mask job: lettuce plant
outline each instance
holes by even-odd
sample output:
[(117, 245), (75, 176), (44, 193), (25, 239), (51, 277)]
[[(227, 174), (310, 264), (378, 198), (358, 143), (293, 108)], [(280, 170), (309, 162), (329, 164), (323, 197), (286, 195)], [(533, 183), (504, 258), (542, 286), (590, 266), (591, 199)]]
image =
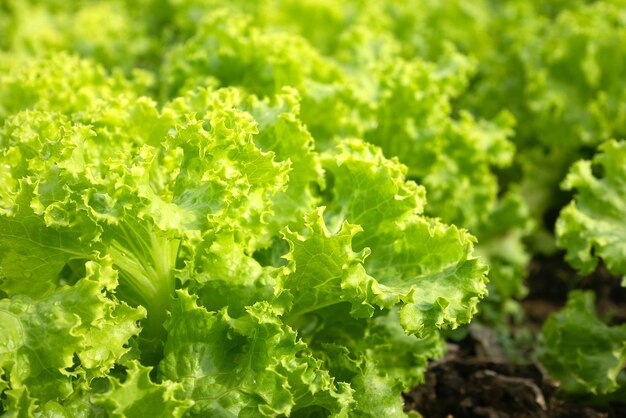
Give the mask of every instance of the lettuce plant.
[(428, 358), (442, 355), (443, 347), (438, 331), (468, 323), (486, 292), (486, 266), (473, 256), (474, 238), (466, 231), (424, 215), (425, 189), (406, 178), (407, 167), (384, 156), (380, 149), (359, 139), (339, 138), (320, 151), (300, 117), (300, 94), (288, 87), (263, 100), (239, 88), (199, 87), (160, 105), (142, 94), (146, 87), (141, 73), (131, 79), (108, 73), (94, 62), (59, 53), (50, 59), (27, 60), (2, 74), (2, 85), (21, 94), (1, 97), (3, 125), (0, 131), (0, 293), (0, 371), (3, 409), (7, 414), (61, 416), (183, 416), (403, 416), (400, 392), (420, 382)]
[(626, 363), (626, 326), (609, 326), (599, 319), (595, 309), (593, 293), (576, 290), (569, 293), (567, 305), (560, 311), (550, 316), (544, 325), (542, 331), (544, 347), (541, 357), (542, 362), (552, 376), (560, 382), (562, 390), (571, 395), (595, 394), (595, 395), (611, 393), (620, 388), (624, 378), (623, 370)]
[(624, 243), (621, 238), (622, 224), (624, 217), (625, 199), (623, 195), (626, 173), (624, 162), (626, 162), (626, 142), (609, 141), (599, 146), (599, 153), (591, 160), (582, 160), (573, 165), (563, 184), (564, 188), (575, 191), (575, 198), (562, 210), (556, 226), (558, 244), (567, 251), (567, 261), (584, 274), (594, 271), (601, 258), (609, 270), (616, 275), (626, 276), (626, 255), (624, 249)]

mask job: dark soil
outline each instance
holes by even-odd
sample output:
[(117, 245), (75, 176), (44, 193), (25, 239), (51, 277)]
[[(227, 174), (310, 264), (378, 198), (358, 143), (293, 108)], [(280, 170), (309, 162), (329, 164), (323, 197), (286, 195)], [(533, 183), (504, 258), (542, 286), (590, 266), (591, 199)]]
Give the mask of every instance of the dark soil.
[[(558, 382), (551, 380), (534, 357), (531, 350), (519, 349), (517, 358), (507, 358), (497, 336), (493, 335), (490, 328), (472, 323), (464, 340), (448, 344), (448, 352), (444, 358), (431, 363), (425, 376), (425, 383), (405, 395), (406, 410), (416, 410), (426, 418), (462, 418), (466, 417), (515, 418), (535, 417), (544, 418), (609, 418), (626, 417), (626, 402), (597, 405), (590, 400), (565, 398), (558, 391)], [(573, 288), (591, 289), (596, 293), (598, 313), (611, 324), (626, 323), (626, 290), (620, 286), (620, 280), (614, 277), (602, 266), (588, 278), (577, 278), (576, 273), (563, 262), (562, 253), (551, 257), (539, 258), (530, 263), (527, 284), (530, 294), (520, 303), (526, 315), (523, 324), (510, 324), (511, 336), (523, 332), (536, 337), (548, 315), (560, 309), (566, 302), (566, 294)]]

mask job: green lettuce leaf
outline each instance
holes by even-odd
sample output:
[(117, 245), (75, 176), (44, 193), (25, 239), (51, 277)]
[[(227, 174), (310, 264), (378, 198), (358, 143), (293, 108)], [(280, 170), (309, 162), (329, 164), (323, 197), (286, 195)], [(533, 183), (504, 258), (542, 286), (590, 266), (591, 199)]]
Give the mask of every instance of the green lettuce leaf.
[(563, 183), (565, 189), (575, 191), (574, 200), (562, 211), (556, 224), (557, 242), (559, 246), (567, 251), (566, 260), (584, 274), (592, 273), (601, 258), (611, 272), (621, 275), (626, 275), (626, 261), (624, 241), (625, 231), (622, 225), (626, 215), (626, 199), (623, 194), (624, 187), (626, 183), (626, 142), (609, 141), (599, 148), (600, 152), (592, 161), (580, 161), (574, 165)]
[(401, 306), (401, 323), (408, 332), (426, 335), (439, 328), (454, 328), (469, 321), (476, 310), (476, 306), (486, 293), (486, 267), (472, 256), (474, 238), (464, 230), (446, 226), (437, 221), (419, 216), (424, 200), (423, 189), (410, 182), (405, 182), (403, 176), (406, 169), (395, 160), (386, 160), (377, 148), (359, 141), (349, 141), (338, 145), (338, 155), (333, 159), (327, 159), (325, 165), (335, 178), (331, 192), (334, 199), (328, 204), (330, 225), (335, 229), (339, 222), (344, 220), (359, 224), (364, 232), (355, 236), (353, 246), (359, 251), (369, 247), (370, 253), (364, 261), (365, 272), (373, 279), (356, 279), (348, 286), (355, 287), (354, 293), (372, 305), (381, 307)]
[(545, 347), (541, 359), (551, 376), (560, 381), (562, 390), (569, 393), (578, 394), (584, 393), (603, 394), (613, 392), (619, 387), (617, 379), (626, 364), (626, 325), (609, 327), (597, 317), (594, 304), (595, 298), (592, 292), (572, 291), (569, 295), (566, 307), (559, 312), (550, 316), (543, 327), (542, 336)]
[(85, 266), (86, 276), (72, 286), (62, 286), (37, 301), (22, 295), (0, 300), (0, 336), (0, 368), (6, 378), (7, 410), (20, 410), (23, 401), (31, 405), (27, 408), (35, 410), (47, 402), (70, 397), (81, 380), (105, 376), (124, 355), (130, 351), (129, 340), (140, 332), (138, 323), (145, 315), (145, 308), (133, 308), (106, 295), (117, 287), (117, 272), (111, 267), (111, 261), (105, 259), (101, 263), (87, 262)]
[(321, 367), (321, 363), (306, 352), (306, 344), (299, 340), (295, 332), (283, 323), (269, 304), (262, 302), (249, 306), (240, 318), (231, 318), (225, 311), (211, 312), (197, 305), (196, 298), (179, 290), (168, 325), (168, 338), (165, 348), (165, 356), (159, 367), (162, 377), (179, 382), (183, 385), (187, 399), (193, 400), (194, 404), (189, 412), (190, 416), (232, 417), (237, 416), (274, 416), (282, 414), (298, 416), (300, 410), (316, 409), (326, 415), (337, 416), (346, 416), (352, 401), (352, 390), (344, 383), (336, 383)]
[(150, 374), (151, 368), (143, 366), (136, 361), (132, 361), (129, 365), (126, 378), (122, 383), (115, 379), (111, 379), (111, 388), (106, 393), (92, 395), (93, 404), (102, 407), (109, 417), (126, 417), (130, 418), (150, 416), (159, 417), (181, 417), (193, 403), (189, 401), (177, 399), (176, 395), (183, 390), (180, 385), (168, 381), (158, 384), (151, 381)]

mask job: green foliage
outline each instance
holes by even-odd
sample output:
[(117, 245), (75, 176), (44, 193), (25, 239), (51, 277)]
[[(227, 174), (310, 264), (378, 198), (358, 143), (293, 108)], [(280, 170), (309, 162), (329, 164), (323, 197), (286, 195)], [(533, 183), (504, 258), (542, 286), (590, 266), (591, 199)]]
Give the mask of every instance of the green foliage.
[[(428, 359), (444, 354), (439, 332), (468, 324), (477, 313), (482, 321), (501, 328), (506, 315), (520, 313), (514, 302), (527, 294), (523, 281), (531, 251), (548, 252), (555, 250), (551, 219), (571, 197), (557, 192), (559, 184), (575, 195), (556, 223), (557, 242), (572, 265), (586, 275), (602, 260), (615, 275), (626, 274), (623, 240), (625, 144), (626, 112), (623, 85), (626, 5), (623, 0), (486, 1), (386, 0), (381, 2), (313, 0), (228, 1), (170, 0), (61, 1), (7, 0), (0, 3), (0, 412), (12, 416), (145, 416), (156, 411), (167, 416), (403, 416), (400, 392), (421, 382)], [(601, 353), (619, 346), (619, 328), (606, 328), (592, 313), (586, 298), (584, 316), (576, 319), (571, 306), (551, 319), (544, 330), (546, 365), (568, 391), (612, 392), (621, 360), (586, 351), (577, 320), (612, 334)], [(580, 346), (575, 362), (555, 354)], [(609, 382), (589, 372), (610, 368)], [(600, 148), (593, 162), (579, 161)], [(570, 304), (584, 305), (577, 293)]]
[(607, 267), (615, 274), (626, 275), (626, 258), (624, 248), (623, 229), (622, 225), (626, 215), (626, 201), (623, 192), (626, 181), (626, 142), (609, 141), (599, 147), (600, 153), (591, 161), (582, 160), (574, 164), (562, 187), (576, 192), (574, 200), (561, 212), (556, 229), (559, 245), (567, 250), (567, 261), (583, 273), (589, 273), (595, 270), (599, 259), (603, 260)]
[[(593, 273), (601, 260), (611, 273), (623, 277), (626, 272), (626, 259), (622, 229), (625, 212), (624, 186), (626, 182), (626, 143), (612, 140), (598, 146), (599, 153), (591, 160), (581, 160), (574, 164), (563, 183), (564, 188), (575, 192), (573, 200), (562, 210), (556, 224), (557, 244), (566, 250), (566, 260), (583, 274)], [(563, 381), (563, 389), (568, 392), (587, 392), (603, 394), (615, 391), (620, 387), (617, 377), (626, 364), (626, 326), (608, 327), (595, 316), (592, 293), (572, 293), (568, 307), (562, 312), (553, 316), (544, 327), (543, 332), (548, 352), (544, 362), (554, 376)]]
[(572, 291), (569, 296), (568, 303), (562, 311), (551, 316), (545, 324), (542, 333), (546, 347), (541, 360), (552, 376), (559, 380), (564, 391), (579, 394), (583, 393), (604, 394), (618, 389), (617, 378), (626, 364), (626, 325), (609, 327), (600, 320), (595, 312), (594, 299), (592, 292)]
[[(353, 413), (373, 414), (372, 404), (402, 415), (400, 392), (419, 382), (428, 358), (443, 354), (438, 331), (468, 323), (486, 292), (486, 267), (472, 256), (474, 239), (468, 232), (423, 216), (424, 189), (405, 178), (406, 168), (359, 139), (342, 140), (323, 151), (315, 151), (313, 139), (300, 119), (300, 95), (289, 87), (264, 100), (237, 88), (218, 89), (199, 88), (162, 105), (137, 94), (132, 83), (88, 60), (60, 55), (12, 69), (5, 76), (12, 89), (29, 92), (26, 100), (9, 103), (0, 138), (0, 164), (3, 178), (0, 241), (2, 340), (3, 409), (31, 414), (107, 414), (113, 416), (143, 416), (155, 408), (167, 416), (349, 415)], [(390, 353), (389, 341), (380, 335), (389, 335), (405, 353), (399, 358)], [(68, 82), (80, 85), (80, 98), (66, 100)], [(66, 73), (57, 84), (39, 80), (32, 71), (52, 80)], [(342, 353), (337, 359), (326, 351)]]
[(117, 285), (117, 273), (106, 259), (99, 263), (91, 260), (85, 264), (86, 276), (73, 286), (63, 286), (38, 299), (32, 299), (26, 296), (19, 296), (0, 300), (0, 328), (2, 332), (0, 342), (0, 366), (7, 380), (3, 391), (6, 395), (5, 409), (10, 410), (37, 410), (48, 403), (66, 399), (71, 400), (82, 393), (93, 379), (105, 377), (116, 363), (122, 362), (131, 349), (126, 345), (131, 338), (141, 332), (137, 322), (145, 316), (145, 309), (141, 306), (133, 308), (111, 295)]

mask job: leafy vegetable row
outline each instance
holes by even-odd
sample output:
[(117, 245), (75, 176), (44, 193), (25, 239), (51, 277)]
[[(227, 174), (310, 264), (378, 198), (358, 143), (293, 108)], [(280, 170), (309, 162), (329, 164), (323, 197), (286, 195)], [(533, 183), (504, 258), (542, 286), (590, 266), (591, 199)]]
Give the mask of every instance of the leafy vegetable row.
[[(382, 2), (308, 0), (238, 1), (157, 0), (63, 1), (6, 0), (0, 8), (0, 403), (8, 416), (182, 416), (404, 416), (400, 392), (420, 383), (428, 360), (444, 353), (441, 332), (469, 323), (473, 316), (499, 329), (511, 314), (519, 318), (525, 268), (532, 254), (567, 250), (567, 261), (586, 275), (594, 270), (600, 258), (614, 275), (623, 275), (624, 143), (626, 111), (623, 87), (626, 4), (623, 0), (581, 1), (574, 0), (489, 2), (387, 0)], [(610, 393), (619, 390), (626, 358), (624, 326), (608, 327), (595, 313), (591, 294), (576, 292), (566, 307), (545, 324), (541, 359), (566, 392)], [(571, 199), (556, 223), (556, 241), (551, 220)]]

